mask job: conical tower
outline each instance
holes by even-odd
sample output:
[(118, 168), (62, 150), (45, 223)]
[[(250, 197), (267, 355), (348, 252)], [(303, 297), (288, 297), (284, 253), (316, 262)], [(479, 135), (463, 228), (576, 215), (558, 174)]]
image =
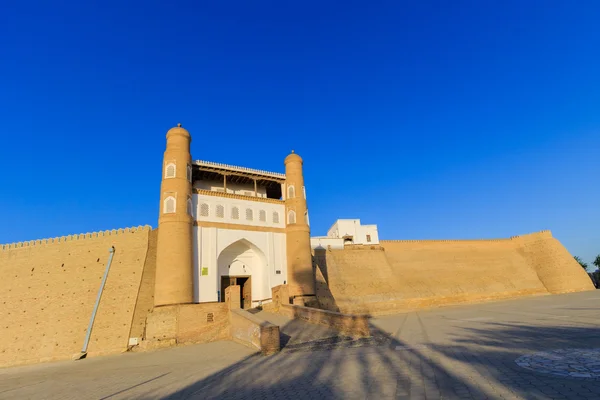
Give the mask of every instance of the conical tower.
[(166, 135), (167, 143), (163, 161), (160, 204), (160, 212), (158, 222), (158, 233), (156, 263), (156, 275), (154, 301), (154, 306), (188, 303), (193, 303), (193, 276), (192, 217), (192, 202), (191, 198), (192, 182), (192, 174), (190, 148), (191, 138), (189, 132), (180, 125), (169, 130)]
[(310, 231), (308, 219), (307, 205), (304, 186), (303, 169), (303, 161), (301, 157), (293, 152), (285, 158), (286, 191), (285, 195), (286, 215), (286, 241), (289, 293), (291, 297), (306, 296), (315, 296), (315, 284), (310, 243)]

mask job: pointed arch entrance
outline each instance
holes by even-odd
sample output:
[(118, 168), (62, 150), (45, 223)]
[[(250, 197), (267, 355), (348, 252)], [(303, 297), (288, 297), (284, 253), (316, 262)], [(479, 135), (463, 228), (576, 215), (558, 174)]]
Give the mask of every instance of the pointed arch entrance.
[(263, 252), (259, 248), (249, 241), (245, 239), (240, 239), (222, 250), (217, 259), (219, 278), (220, 301), (224, 301), (225, 288), (231, 285), (240, 285), (242, 308), (251, 308), (253, 300), (264, 298), (263, 293), (268, 287), (268, 277), (266, 271), (266, 258)]

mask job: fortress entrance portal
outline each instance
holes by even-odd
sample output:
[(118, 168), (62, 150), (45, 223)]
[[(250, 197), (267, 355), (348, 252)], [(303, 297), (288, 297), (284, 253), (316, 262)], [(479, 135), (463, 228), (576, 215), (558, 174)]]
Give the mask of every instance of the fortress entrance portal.
[(248, 309), (252, 307), (251, 284), (251, 277), (247, 276), (244, 277), (240, 276), (221, 276), (221, 302), (225, 302), (225, 290), (228, 286), (235, 285), (240, 285), (240, 303), (242, 309)]
[(221, 251), (217, 259), (220, 285), (219, 292), (219, 301), (225, 301), (225, 289), (231, 285), (239, 285), (241, 294), (241, 307), (247, 309), (252, 307), (252, 303), (267, 298), (270, 293), (270, 288), (266, 271), (266, 259), (264, 254), (259, 248), (249, 241), (245, 239), (241, 239), (231, 244)]

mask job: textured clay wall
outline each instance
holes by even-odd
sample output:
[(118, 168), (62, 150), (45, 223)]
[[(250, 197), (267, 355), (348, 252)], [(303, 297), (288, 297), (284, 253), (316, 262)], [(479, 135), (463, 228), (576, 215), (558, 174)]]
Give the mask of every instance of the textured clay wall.
[(231, 329), (231, 339), (246, 346), (260, 350), (262, 354), (267, 355), (274, 354), (280, 350), (280, 336), (279, 327), (256, 317), (252, 314), (245, 310), (239, 309), (231, 309), (229, 314)]
[(202, 303), (200, 304), (187, 304), (156, 307), (147, 316), (145, 336), (139, 350), (149, 350), (157, 348), (173, 346), (180, 344), (203, 343), (220, 340), (230, 339), (229, 309), (227, 303)]
[(387, 257), (398, 278), (398, 287), (403, 299), (409, 299), (408, 305), (423, 306), (468, 302), (515, 297), (536, 294), (547, 294), (547, 290), (539, 279), (535, 271), (515, 249), (514, 242), (508, 240), (452, 241), (442, 241), (388, 242), (382, 243), (386, 250)]
[(359, 246), (342, 250), (314, 250), (316, 266), (316, 290), (320, 307), (327, 310), (339, 312), (350, 312), (357, 313), (371, 311), (363, 308), (365, 303), (386, 302), (398, 298), (398, 280), (387, 260), (385, 253), (381, 247), (366, 248)]
[(583, 291), (594, 289), (593, 284), (589, 276), (574, 259), (573, 257), (561, 243), (557, 239), (553, 238), (549, 230), (538, 234), (524, 235), (512, 238), (517, 246), (517, 250), (536, 271), (539, 278), (550, 293), (563, 293)]
[(129, 338), (137, 338), (141, 341), (144, 336), (147, 316), (152, 312), (154, 305), (154, 295), (156, 264), (156, 259), (158, 228), (149, 232), (148, 243), (148, 247), (139, 289), (136, 302)]
[(123, 351), (127, 348), (143, 267), (146, 260), (150, 227), (137, 227), (82, 235), (78, 235), (6, 245), (0, 247), (0, 269), (4, 277), (0, 281), (0, 366), (66, 359), (81, 351), (90, 317), (109, 255), (109, 247), (115, 246), (115, 252), (103, 295), (97, 314), (88, 349), (90, 355), (104, 354)]
[(285, 315), (290, 318), (302, 320), (312, 324), (323, 325), (331, 329), (336, 330), (345, 336), (349, 336), (357, 338), (370, 336), (369, 318), (367, 315), (352, 315), (309, 307), (287, 304), (281, 304), (277, 310), (279, 314)]
[(547, 230), (539, 233), (506, 239), (491, 240), (403, 241), (380, 241), (382, 247), (348, 247), (342, 250), (315, 252), (315, 261), (317, 265), (317, 293), (322, 307), (330, 310), (355, 313), (366, 312), (380, 314), (388, 312), (449, 304), (454, 304), (539, 294), (557, 293), (594, 289), (590, 280), (568, 252)]

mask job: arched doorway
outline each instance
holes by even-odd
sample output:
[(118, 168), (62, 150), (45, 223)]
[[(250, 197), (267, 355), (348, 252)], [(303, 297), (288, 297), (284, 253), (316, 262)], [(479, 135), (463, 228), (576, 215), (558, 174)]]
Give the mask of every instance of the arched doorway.
[(239, 285), (240, 287), (242, 308), (251, 308), (253, 300), (263, 299), (265, 287), (268, 288), (266, 269), (266, 259), (264, 253), (253, 244), (245, 239), (241, 239), (227, 246), (219, 255), (217, 261), (219, 274), (220, 294), (220, 301), (224, 301), (226, 287), (233, 285)]

